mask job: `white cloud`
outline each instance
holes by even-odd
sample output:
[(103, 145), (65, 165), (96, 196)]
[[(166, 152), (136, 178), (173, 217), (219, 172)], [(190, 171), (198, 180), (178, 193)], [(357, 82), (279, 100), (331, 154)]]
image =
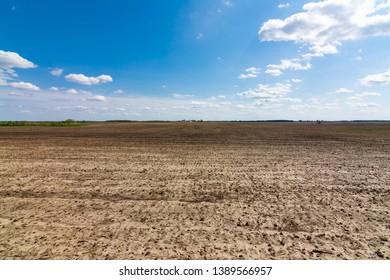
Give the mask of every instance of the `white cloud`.
[(73, 89), (68, 89), (66, 92), (70, 94), (76, 94), (79, 92), (77, 90)]
[(95, 85), (100, 83), (104, 83), (111, 82), (113, 81), (112, 77), (108, 75), (101, 75), (97, 77), (88, 77), (82, 74), (69, 74), (65, 76), (65, 78), (66, 80), (72, 82), (87, 85)]
[(121, 89), (114, 91), (115, 94), (122, 94), (125, 92)]
[(53, 87), (50, 88), (50, 90), (54, 91), (58, 91), (59, 89), (58, 88), (53, 86)]
[(245, 70), (245, 71), (250, 73), (257, 74), (260, 72), (258, 71), (262, 69), (254, 67), (250, 67), (246, 69)]
[(295, 78), (291, 79), (291, 82), (296, 83), (300, 83), (303, 81), (300, 79), (293, 79)]
[(126, 111), (126, 109), (124, 108), (114, 108), (115, 111)]
[(374, 85), (389, 84), (390, 82), (390, 69), (389, 71), (381, 73), (376, 74), (368, 75), (364, 78), (360, 80), (360, 83), (365, 86), (369, 87)]
[(356, 96), (363, 97), (376, 97), (381, 96), (381, 94), (376, 92), (364, 92), (359, 94)]
[(1, 50), (0, 51), (0, 67), (3, 68), (22, 68), (24, 69), (37, 67), (33, 63), (22, 57), (18, 54), (14, 52), (8, 52)]
[(365, 109), (370, 109), (382, 107), (378, 104), (373, 102), (365, 102), (367, 103), (360, 101), (362, 100), (349, 100), (351, 101), (347, 102), (348, 105), (354, 108)]
[(87, 99), (90, 101), (105, 101), (107, 100), (106, 97), (99, 95), (94, 96)]
[(307, 70), (311, 68), (312, 66), (308, 61), (304, 64), (302, 64), (300, 59), (295, 58), (293, 59), (282, 59), (280, 63), (281, 64), (271, 64), (267, 65), (267, 69), (264, 73), (274, 76), (278, 76), (282, 75), (284, 70), (290, 69), (302, 71), (303, 70)]
[(63, 69), (57, 68), (53, 69), (50, 71), (50, 73), (51, 75), (56, 76), (61, 76), (63, 72)]
[[(22, 68), (24, 69), (37, 67), (33, 63), (22, 57), (18, 54), (14, 52), (9, 52), (1, 50), (0, 51), (0, 86), (5, 86), (9, 85), (9, 81), (14, 79), (14, 77), (17, 77), (16, 71), (11, 68)], [(13, 83), (14, 85), (19, 83)], [(23, 86), (23, 84), (19, 85)]]
[(173, 93), (172, 96), (174, 98), (180, 99), (184, 99), (194, 97), (193, 95), (185, 94)]
[(306, 43), (310, 45), (314, 48), (314, 53), (323, 54), (336, 52), (336, 42), (340, 42), (350, 40), (354, 40), (370, 36), (386, 36), (390, 35), (390, 1), (364, 0), (326, 0), (322, 1), (306, 3), (303, 7), (303, 12), (294, 14), (284, 20), (278, 19), (270, 19), (262, 25), (259, 31), (259, 35), (262, 41), (293, 41), (297, 43)]
[(341, 94), (346, 93), (352, 93), (353, 91), (346, 88), (342, 88), (344, 87), (338, 89), (334, 92)]
[(261, 72), (258, 72), (262, 69), (254, 67), (250, 67), (246, 69), (245, 68), (245, 72), (248, 74), (241, 74), (237, 77), (240, 79), (255, 78), (256, 78), (259, 73)]
[(288, 3), (283, 3), (285, 4), (280, 4), (279, 3), (278, 8), (280, 8), (280, 9), (289, 7), (291, 5)]
[(237, 77), (240, 79), (255, 78), (258, 76), (256, 74), (252, 74), (250, 73), (248, 74), (241, 74)]
[(33, 91), (37, 91), (41, 89), (37, 86), (30, 83), (22, 82), (13, 82), (8, 84), (10, 85), (10, 86), (15, 88), (27, 90)]
[(261, 84), (260, 83), (256, 89), (251, 89), (247, 91), (239, 93), (237, 95), (242, 97), (249, 98), (264, 98), (279, 97), (283, 96), (288, 93), (291, 92), (291, 84), (286, 84), (278, 83), (273, 86)]
[(306, 59), (310, 60), (313, 57), (322, 57), (325, 55), (331, 54), (335, 54), (339, 53), (337, 46), (341, 45), (342, 44), (337, 41), (334, 41), (334, 42), (323, 45), (319, 45), (317, 44), (310, 47), (309, 46), (309, 50), (313, 52), (302, 55), (303, 58)]
[(218, 106), (220, 105), (216, 104), (210, 102), (200, 101), (191, 101), (191, 107), (194, 108), (205, 108), (216, 107), (220, 107)]
[(107, 75), (101, 75), (97, 77), (98, 80), (99, 78), (100, 82), (105, 83), (112, 82), (113, 80), (111, 76)]
[(0, 86), (4, 86), (8, 85), (8, 80), (12, 80), (12, 76), (14, 76), (16, 75), (12, 69), (1, 69), (0, 67)]
[(279, 76), (283, 74), (283, 72), (281, 70), (277, 69), (267, 69), (265, 72), (265, 73), (270, 75), (273, 76)]

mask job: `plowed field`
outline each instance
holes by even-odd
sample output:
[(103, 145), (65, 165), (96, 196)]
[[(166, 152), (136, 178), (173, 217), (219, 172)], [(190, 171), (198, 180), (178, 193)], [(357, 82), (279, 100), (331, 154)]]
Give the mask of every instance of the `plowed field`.
[(0, 259), (390, 259), (390, 123), (322, 123), (204, 123), (100, 123), (82, 127), (0, 127)]

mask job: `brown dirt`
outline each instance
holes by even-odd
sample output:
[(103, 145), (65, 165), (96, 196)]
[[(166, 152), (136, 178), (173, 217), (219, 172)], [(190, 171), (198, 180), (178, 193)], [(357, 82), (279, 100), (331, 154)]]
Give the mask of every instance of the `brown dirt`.
[(291, 123), (103, 123), (84, 127), (22, 127), (0, 128), (0, 259), (390, 259), (390, 124)]

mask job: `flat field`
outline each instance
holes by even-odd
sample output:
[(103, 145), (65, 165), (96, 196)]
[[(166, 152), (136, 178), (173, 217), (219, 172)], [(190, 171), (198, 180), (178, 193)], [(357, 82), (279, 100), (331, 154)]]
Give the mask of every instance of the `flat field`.
[(0, 259), (390, 259), (390, 123), (221, 123), (198, 123), (102, 123), (81, 127), (0, 127)]

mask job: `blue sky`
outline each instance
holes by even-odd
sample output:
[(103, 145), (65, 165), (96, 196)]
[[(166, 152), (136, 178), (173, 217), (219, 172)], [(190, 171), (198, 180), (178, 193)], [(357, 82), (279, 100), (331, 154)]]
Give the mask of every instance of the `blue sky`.
[(164, 1), (150, 0), (84, 1), (2, 0), (0, 6), (0, 120), (61, 120), (69, 118), (84, 120), (130, 119), (135, 120), (171, 120), (192, 119), (215, 120), (262, 120), (273, 119), (316, 120), (390, 119), (390, 1), (377, 0), (272, 1), (250, 0), (176, 0)]

